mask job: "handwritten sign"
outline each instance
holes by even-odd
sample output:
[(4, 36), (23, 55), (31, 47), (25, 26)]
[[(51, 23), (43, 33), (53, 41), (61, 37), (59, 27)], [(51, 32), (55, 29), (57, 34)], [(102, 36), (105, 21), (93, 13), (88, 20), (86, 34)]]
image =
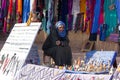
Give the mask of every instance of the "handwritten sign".
[(13, 80), (13, 78), (16, 74), (24, 65), (26, 59), (29, 53), (33, 43), (40, 28), (41, 23), (31, 23), (30, 26), (26, 26), (26, 23), (18, 23), (17, 25), (16, 23), (12, 30), (5, 43), (2, 49), (1, 48), (0, 57), (0, 80)]

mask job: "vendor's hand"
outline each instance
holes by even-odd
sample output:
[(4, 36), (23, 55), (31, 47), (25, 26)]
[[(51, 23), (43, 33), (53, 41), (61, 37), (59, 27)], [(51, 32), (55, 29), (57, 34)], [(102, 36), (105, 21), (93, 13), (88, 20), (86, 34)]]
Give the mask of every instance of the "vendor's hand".
[(56, 42), (56, 45), (60, 45), (60, 41), (58, 39)]

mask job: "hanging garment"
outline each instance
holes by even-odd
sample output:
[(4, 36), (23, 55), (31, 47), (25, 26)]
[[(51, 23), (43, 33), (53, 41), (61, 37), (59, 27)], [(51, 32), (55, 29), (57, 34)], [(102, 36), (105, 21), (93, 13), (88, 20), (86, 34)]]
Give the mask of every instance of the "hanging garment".
[(106, 39), (106, 33), (108, 26), (107, 28), (107, 24), (101, 24), (100, 27), (100, 39), (99, 37), (100, 41), (105, 41)]
[(97, 0), (86, 0), (86, 12), (85, 25), (84, 23), (85, 26), (83, 28), (83, 32), (87, 31), (86, 32), (86, 33), (90, 33), (92, 26), (94, 15), (94, 9), (96, 1)]
[(58, 20), (58, 3), (59, 5), (58, 1), (60, 0), (54, 0), (54, 21), (53, 22), (59, 21)]
[(24, 24), (27, 20), (29, 15), (30, 9), (30, 0), (24, 0), (23, 3), (23, 10), (22, 21)]
[(67, 24), (68, 22), (68, 30), (72, 30), (73, 21), (72, 8), (73, 4), (73, 0), (69, 0), (68, 3), (68, 13), (67, 17), (68, 21)]
[(69, 13), (68, 18), (68, 30), (72, 30), (72, 28), (73, 22), (72, 24), (73, 20), (73, 15), (72, 14), (70, 15)]
[(104, 25), (104, 6), (103, 8), (104, 4), (104, 0), (101, 0), (101, 4), (100, 11), (99, 22), (98, 21), (99, 26), (98, 31), (98, 35), (100, 32), (100, 27), (103, 23)]
[(22, 21), (22, 0), (16, 0), (16, 11), (17, 9), (16, 14), (16, 21), (17, 23), (21, 23)]
[(99, 23), (99, 24), (103, 24), (104, 22), (104, 7), (103, 9), (104, 4), (104, 0), (101, 0), (101, 5), (100, 10)]
[(79, 31), (77, 30), (82, 30), (82, 28), (84, 24), (84, 13), (78, 13), (77, 16), (75, 24), (75, 32)]
[(72, 12), (73, 0), (69, 0), (68, 3), (68, 14), (72, 14)]
[(80, 13), (80, 0), (74, 0), (72, 5), (72, 9), (73, 21), (73, 30), (75, 30), (75, 23), (77, 16), (78, 13)]
[(8, 10), (7, 12), (8, 6), (8, 2), (10, 1), (2, 0), (1, 3), (0, 7), (1, 5), (0, 12), (0, 19), (6, 17), (4, 16), (8, 16), (7, 15)]
[(117, 24), (117, 17), (116, 10), (114, 6), (115, 0), (104, 0), (104, 14), (105, 18), (104, 16), (105, 24), (107, 24), (108, 25), (107, 34), (106, 36), (109, 36), (111, 32), (112, 33), (115, 29)]
[(72, 10), (72, 14), (75, 14), (80, 13), (80, 0), (75, 0), (73, 1)]
[(48, 0), (44, 0), (44, 5), (45, 3), (43, 11), (43, 16), (44, 16), (42, 20), (42, 28), (46, 33), (47, 31), (47, 27), (48, 15), (48, 5), (49, 1)]
[(61, 22), (62, 20), (67, 26), (67, 22), (66, 18), (67, 20), (68, 8), (68, 0), (60, 0), (62, 1), (61, 4), (62, 4), (61, 7), (61, 16), (60, 14), (61, 18)]
[(22, 15), (22, 0), (17, 0), (17, 4), (16, 2), (17, 8), (17, 12), (21, 14), (19, 15)]
[(33, 5), (35, 0), (30, 0), (30, 11), (33, 11)]
[[(92, 26), (91, 35), (90, 33), (90, 38), (88, 38), (92, 41), (96, 41), (97, 39), (97, 33), (99, 25), (98, 26), (99, 16), (100, 12), (101, 0), (96, 0), (96, 2), (94, 10), (94, 16)], [(94, 37), (94, 39), (91, 38)], [(93, 34), (93, 35), (92, 36), (92, 34)]]
[(12, 0), (9, 0), (9, 5), (8, 9), (7, 22), (7, 32), (9, 32), (11, 27), (12, 21), (11, 23), (12, 19), (11, 21), (12, 17), (13, 4)]
[[(80, 0), (79, 4), (80, 2), (80, 13), (83, 13), (84, 14), (83, 19), (84, 17), (83, 21), (84, 20), (83, 24), (83, 28), (85, 28), (85, 20), (87, 16), (86, 13), (88, 9), (87, 4), (88, 1), (86, 0)], [(88, 27), (87, 25), (86, 27)], [(90, 1), (91, 0), (89, 0), (89, 1)]]
[(49, 0), (48, 8), (48, 12), (47, 16), (48, 14), (47, 27), (47, 34), (51, 33), (50, 32), (50, 27), (52, 27), (53, 19), (53, 9), (54, 3), (53, 5), (53, 0)]
[(1, 31), (6, 32), (6, 30), (7, 26), (3, 24), (6, 24), (4, 22), (4, 18), (7, 17), (8, 9), (8, 3), (9, 1), (4, 0), (0, 0), (1, 4), (0, 2), (0, 8), (1, 6), (0, 11), (0, 27)]
[(117, 12), (118, 23), (120, 24), (120, 0), (115, 0), (115, 4)]
[(96, 0), (96, 2), (94, 10), (94, 19), (93, 20), (91, 33), (97, 33), (98, 29), (98, 25), (99, 27), (98, 23), (99, 17), (100, 12), (101, 0)]

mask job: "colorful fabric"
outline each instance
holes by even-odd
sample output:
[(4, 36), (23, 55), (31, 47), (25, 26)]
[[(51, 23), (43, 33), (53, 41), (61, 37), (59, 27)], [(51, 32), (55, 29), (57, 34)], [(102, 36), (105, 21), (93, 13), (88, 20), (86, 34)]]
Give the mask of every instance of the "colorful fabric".
[(117, 12), (117, 17), (119, 22), (118, 22), (120, 25), (120, 0), (115, 0), (115, 4)]
[(106, 39), (106, 34), (107, 28), (108, 28), (106, 24), (102, 24), (101, 26), (100, 24), (100, 39), (101, 41), (105, 41)]
[(104, 17), (105, 15), (104, 20), (106, 25), (107, 24), (109, 28), (107, 30), (107, 36), (109, 36), (111, 32), (112, 33), (115, 29), (117, 24), (117, 17), (116, 10), (114, 6), (115, 0), (104, 0)]
[(33, 11), (33, 5), (35, 0), (30, 0), (30, 11)]
[(49, 0), (48, 8), (48, 12), (47, 16), (48, 14), (47, 27), (47, 34), (50, 34), (50, 27), (52, 26), (53, 20), (53, 7), (54, 5), (53, 0)]
[(28, 16), (29, 18), (30, 6), (30, 0), (24, 0), (23, 3), (23, 10), (22, 21), (23, 23), (27, 22)]
[[(74, 0), (73, 2), (72, 9), (72, 14), (75, 14), (80, 13), (80, 0)], [(82, 1), (84, 0), (81, 0)]]
[(97, 33), (99, 25), (98, 24), (100, 12), (101, 0), (96, 0), (96, 2), (94, 10), (94, 19), (93, 20), (91, 33)]
[(21, 14), (19, 15), (22, 15), (22, 0), (17, 0), (17, 12)]

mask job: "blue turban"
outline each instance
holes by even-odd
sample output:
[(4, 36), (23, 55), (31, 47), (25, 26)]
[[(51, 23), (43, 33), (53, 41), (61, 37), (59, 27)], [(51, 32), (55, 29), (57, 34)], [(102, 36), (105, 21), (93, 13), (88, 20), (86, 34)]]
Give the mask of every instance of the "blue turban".
[[(66, 35), (65, 25), (64, 22), (60, 21), (58, 21), (58, 23), (57, 21), (55, 25), (59, 36), (61, 37), (65, 37)], [(63, 25), (64, 26), (64, 30), (61, 32), (59, 32), (58, 27), (60, 26)]]
[(57, 21), (55, 25), (56, 27), (57, 28), (62, 25), (65, 27), (65, 26), (64, 22), (60, 21), (58, 21), (58, 23)]

